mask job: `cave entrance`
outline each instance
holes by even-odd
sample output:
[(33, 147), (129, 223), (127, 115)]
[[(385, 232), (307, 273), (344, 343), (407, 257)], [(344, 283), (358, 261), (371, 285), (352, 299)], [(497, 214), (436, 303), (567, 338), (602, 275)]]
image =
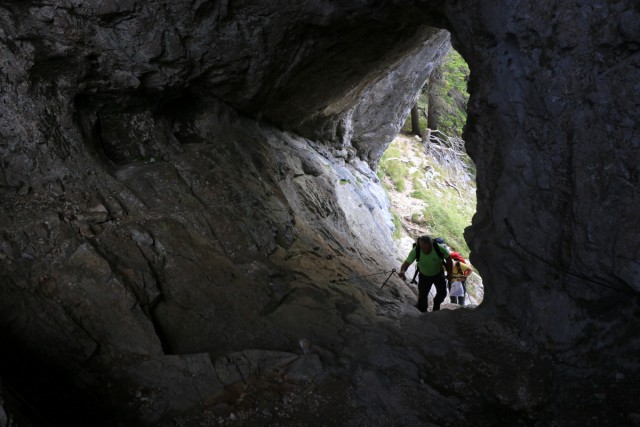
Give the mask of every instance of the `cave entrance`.
[[(470, 250), (464, 236), (464, 230), (471, 225), (472, 218), (476, 211), (476, 166), (467, 154), (462, 136), (467, 114), (469, 67), (458, 52), (451, 48), (441, 63), (435, 68), (421, 89), (415, 105), (408, 116), (400, 132), (387, 148), (378, 165), (378, 176), (387, 192), (391, 203), (391, 213), (395, 227), (393, 239), (396, 243), (398, 260), (405, 259), (417, 237), (424, 234), (443, 238), (452, 251), (459, 252), (469, 264)], [(484, 288), (481, 277), (474, 271), (465, 284), (466, 291), (465, 305), (476, 306), (483, 302)], [(411, 265), (408, 276), (413, 277), (415, 265)], [(445, 303), (451, 301), (448, 295)]]

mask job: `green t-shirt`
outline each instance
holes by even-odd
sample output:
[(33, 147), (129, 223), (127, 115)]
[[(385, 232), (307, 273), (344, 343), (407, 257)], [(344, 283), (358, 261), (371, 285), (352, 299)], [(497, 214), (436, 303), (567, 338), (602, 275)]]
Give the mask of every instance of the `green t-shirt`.
[[(418, 269), (423, 275), (430, 276), (438, 276), (444, 269), (441, 258), (438, 255), (434, 247), (431, 252), (427, 254), (421, 251), (418, 263)], [(410, 265), (416, 258), (416, 246), (410, 252), (405, 262)], [(439, 244), (438, 245), (445, 259), (450, 256), (448, 249)], [(435, 246), (438, 243), (434, 243)]]

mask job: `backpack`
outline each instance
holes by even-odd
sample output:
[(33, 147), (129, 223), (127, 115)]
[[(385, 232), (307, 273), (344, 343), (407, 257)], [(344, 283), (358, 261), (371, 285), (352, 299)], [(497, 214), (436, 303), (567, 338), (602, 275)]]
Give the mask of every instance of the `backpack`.
[(467, 264), (467, 262), (463, 256), (458, 252), (452, 251), (451, 253), (450, 251), (450, 256), (452, 259), (453, 260)]
[[(439, 245), (446, 243), (442, 237), (432, 239), (433, 244), (432, 246), (439, 258), (441, 259), (443, 266), (446, 266), (446, 262), (443, 254)], [(420, 252), (419, 238), (414, 244), (413, 242), (413, 247), (416, 248), (416, 267), (415, 271), (414, 276), (410, 283), (414, 284), (417, 283), (416, 278), (419, 272), (418, 265), (419, 260), (421, 251)]]

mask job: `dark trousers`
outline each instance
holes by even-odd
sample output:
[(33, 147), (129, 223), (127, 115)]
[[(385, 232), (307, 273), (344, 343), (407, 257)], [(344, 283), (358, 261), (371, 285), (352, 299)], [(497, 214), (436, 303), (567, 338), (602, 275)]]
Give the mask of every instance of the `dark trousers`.
[(418, 287), (419, 292), (417, 308), (422, 312), (426, 312), (428, 307), (428, 296), (432, 285), (435, 285), (436, 289), (436, 295), (433, 301), (433, 311), (440, 309), (440, 305), (445, 298), (447, 294), (444, 272), (436, 276), (426, 276), (420, 273)]
[(465, 297), (463, 296), (455, 297), (457, 296), (450, 296), (451, 302), (451, 303), (460, 305), (464, 305), (464, 301)]

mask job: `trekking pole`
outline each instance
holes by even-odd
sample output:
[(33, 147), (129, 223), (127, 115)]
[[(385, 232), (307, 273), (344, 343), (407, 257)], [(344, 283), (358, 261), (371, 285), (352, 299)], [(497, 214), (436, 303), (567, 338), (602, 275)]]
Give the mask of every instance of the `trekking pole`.
[[(388, 271), (383, 271), (376, 273), (366, 275), (350, 277), (338, 280), (334, 279), (330, 280), (331, 283), (338, 283), (347, 281), (355, 279), (360, 279), (382, 274), (385, 274), (390, 271), (386, 270)], [(395, 269), (391, 271), (392, 273), (396, 270)]]
[(416, 266), (416, 270), (415, 270), (413, 278), (410, 283), (413, 284), (417, 284), (416, 278), (418, 275), (419, 271), (417, 267)]
[(390, 278), (396, 271), (395, 267), (394, 269), (391, 270), (391, 272), (387, 278), (383, 283), (380, 289), (382, 290), (383, 288)]

